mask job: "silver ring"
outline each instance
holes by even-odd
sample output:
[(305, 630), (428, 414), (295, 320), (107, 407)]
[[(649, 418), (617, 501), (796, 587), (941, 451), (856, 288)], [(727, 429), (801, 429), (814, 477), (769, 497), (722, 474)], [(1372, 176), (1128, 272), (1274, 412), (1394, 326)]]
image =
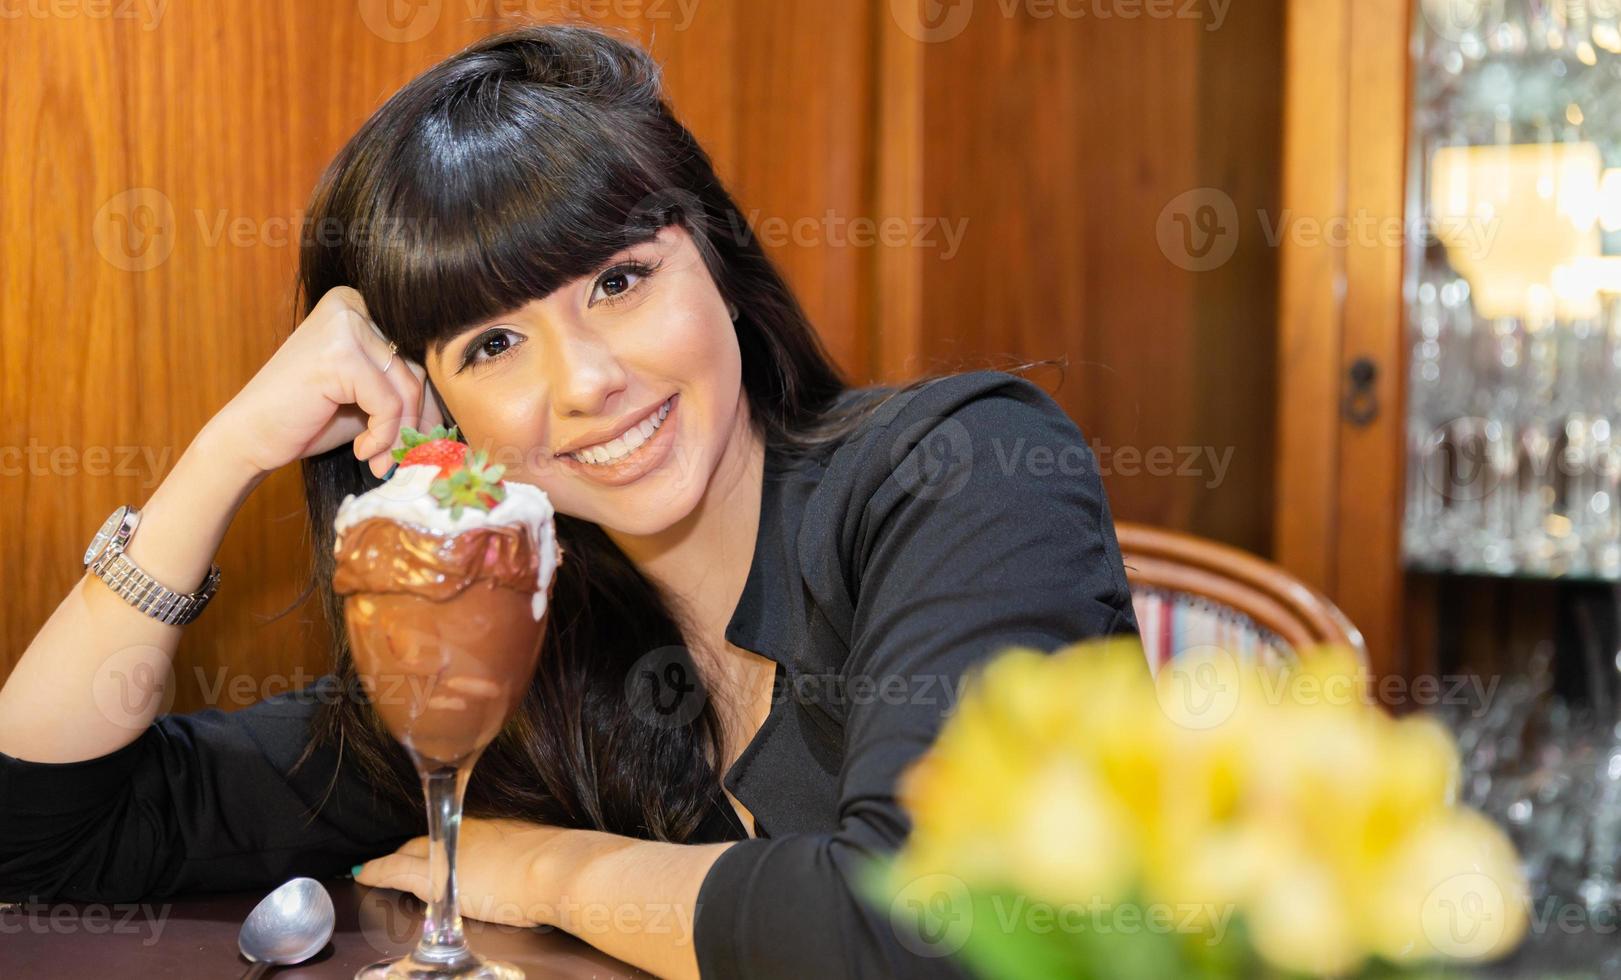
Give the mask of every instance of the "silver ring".
[(397, 352), (397, 344), (390, 341), (389, 348), (390, 352), (387, 360), (380, 370), (384, 373), (387, 372), (391, 366)]

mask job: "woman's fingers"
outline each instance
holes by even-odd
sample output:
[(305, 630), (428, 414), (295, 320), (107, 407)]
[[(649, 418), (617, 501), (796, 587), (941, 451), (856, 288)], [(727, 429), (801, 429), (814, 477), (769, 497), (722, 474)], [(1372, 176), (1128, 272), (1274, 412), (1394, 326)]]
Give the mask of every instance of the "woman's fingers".
[(354, 879), (363, 884), (381, 887), (390, 887), (412, 892), (423, 898), (428, 888), (427, 869), (427, 859), (429, 851), (429, 840), (425, 835), (408, 841), (393, 853), (362, 864)]
[(359, 406), (368, 416), (368, 427), (355, 441), (355, 453), (358, 458), (367, 460), (374, 474), (381, 477), (392, 463), (386, 451), (397, 432), (404, 404), (399, 392), (381, 371), (363, 355), (357, 355), (355, 365), (343, 374), (344, 386), (343, 397)]
[(384, 452), (392, 466), (392, 449), (402, 447), (403, 428), (407, 426), (421, 431), (420, 418), (424, 385), (416, 367), (397, 353), (384, 375), (394, 386), (401, 399), (402, 415), (379, 429), (376, 423), (368, 426), (385, 444)]
[(410, 892), (425, 901), (429, 888), (426, 858), (422, 857), (407, 856), (396, 853), (365, 863), (355, 877), (356, 882), (373, 887), (387, 887)]
[(421, 395), (419, 381), (385, 339), (377, 327), (357, 311), (351, 310), (356, 321), (354, 331), (360, 357), (350, 373), (352, 380), (351, 398), (368, 416), (366, 430), (353, 441), (356, 458), (367, 460), (373, 473), (381, 478), (393, 462), (388, 450), (398, 443), (401, 427), (416, 420)]

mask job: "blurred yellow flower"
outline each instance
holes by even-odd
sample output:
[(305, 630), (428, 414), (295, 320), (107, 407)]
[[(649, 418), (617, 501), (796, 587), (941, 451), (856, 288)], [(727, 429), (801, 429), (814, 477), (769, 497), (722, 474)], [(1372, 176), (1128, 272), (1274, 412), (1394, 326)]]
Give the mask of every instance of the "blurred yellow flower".
[(1395, 720), (1374, 702), (1357, 656), (1343, 647), (1303, 651), (1298, 663), (1268, 671), (1216, 647), (1190, 651), (1153, 675), (1136, 639), (1113, 639), (1076, 644), (1052, 653), (1009, 648), (970, 678), (961, 701), (932, 748), (903, 774), (898, 793), (914, 819), (911, 835), (896, 864), (902, 880), (943, 873), (974, 887), (1009, 888), (1049, 903), (1143, 902), (1203, 910), (1190, 919), (1208, 932), (1219, 931), (1231, 910), (1242, 916), (1256, 952), (1277, 968), (1320, 974), (1350, 973), (1375, 956), (1400, 964), (1436, 959), (1484, 960), (1510, 951), (1526, 930), (1526, 889), (1514, 850), (1498, 827), (1453, 803), (1460, 762), (1451, 736), (1424, 716)]

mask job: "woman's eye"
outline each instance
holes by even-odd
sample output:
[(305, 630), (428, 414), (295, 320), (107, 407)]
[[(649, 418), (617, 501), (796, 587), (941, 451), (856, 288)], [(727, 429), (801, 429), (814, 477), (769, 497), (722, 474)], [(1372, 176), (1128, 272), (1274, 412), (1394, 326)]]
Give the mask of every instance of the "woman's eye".
[(483, 335), (472, 343), (465, 352), (462, 367), (490, 361), (502, 356), (520, 343), (509, 330), (494, 330)]
[(628, 261), (620, 264), (606, 271), (596, 282), (589, 305), (594, 305), (598, 302), (605, 302), (611, 305), (622, 300), (633, 292), (656, 270), (657, 266), (650, 267), (638, 261)]

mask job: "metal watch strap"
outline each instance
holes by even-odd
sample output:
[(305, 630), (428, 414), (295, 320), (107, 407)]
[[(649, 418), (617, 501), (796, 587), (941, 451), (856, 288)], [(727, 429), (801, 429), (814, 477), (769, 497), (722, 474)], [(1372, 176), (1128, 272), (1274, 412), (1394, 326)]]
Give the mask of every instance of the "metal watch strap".
[(166, 624), (180, 626), (187, 625), (198, 617), (217, 589), (220, 577), (218, 564), (212, 565), (203, 583), (194, 594), (179, 593), (167, 588), (143, 571), (121, 550), (114, 550), (95, 563), (92, 570), (117, 594), (138, 610)]

